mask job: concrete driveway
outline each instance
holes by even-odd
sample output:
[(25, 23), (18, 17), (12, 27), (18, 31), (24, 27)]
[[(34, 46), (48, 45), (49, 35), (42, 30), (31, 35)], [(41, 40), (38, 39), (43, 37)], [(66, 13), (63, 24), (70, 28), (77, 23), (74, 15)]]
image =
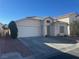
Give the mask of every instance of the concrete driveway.
[(58, 54), (60, 54), (60, 52), (66, 52), (77, 47), (78, 45), (79, 47), (79, 44), (75, 41), (77, 40), (73, 40), (66, 37), (51, 37), (47, 38), (43, 37), (34, 37), (30, 38), (20, 38), (19, 40), (29, 48), (32, 53), (32, 56), (26, 58), (31, 59), (45, 59), (51, 57), (53, 55), (54, 56)]

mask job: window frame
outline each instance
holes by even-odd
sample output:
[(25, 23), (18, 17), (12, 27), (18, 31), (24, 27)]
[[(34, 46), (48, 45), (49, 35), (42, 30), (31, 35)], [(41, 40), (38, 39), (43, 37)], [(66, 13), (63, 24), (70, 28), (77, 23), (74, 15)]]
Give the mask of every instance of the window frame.
[(64, 33), (65, 26), (64, 28), (64, 26), (60, 26), (60, 33)]

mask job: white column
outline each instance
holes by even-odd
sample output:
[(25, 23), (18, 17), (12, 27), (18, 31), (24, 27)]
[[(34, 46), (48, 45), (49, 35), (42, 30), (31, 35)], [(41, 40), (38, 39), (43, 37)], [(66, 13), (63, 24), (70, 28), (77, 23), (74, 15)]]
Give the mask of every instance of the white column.
[(68, 34), (70, 37), (70, 25), (68, 25)]
[(47, 35), (47, 26), (45, 24), (45, 35)]

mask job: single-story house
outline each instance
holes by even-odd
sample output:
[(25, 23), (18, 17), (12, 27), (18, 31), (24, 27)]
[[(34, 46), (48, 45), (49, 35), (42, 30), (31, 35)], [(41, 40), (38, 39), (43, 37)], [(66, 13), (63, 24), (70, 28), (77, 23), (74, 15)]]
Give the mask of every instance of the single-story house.
[(71, 22), (77, 19), (78, 17), (79, 16), (75, 13), (70, 13), (63, 16), (57, 17), (52, 17), (50, 16), (42, 18), (36, 16), (28, 17), (15, 21), (18, 29), (18, 37), (30, 37), (43, 36), (47, 36), (45, 35), (50, 36), (55, 36), (62, 35), (60, 36), (66, 35), (70, 35), (70, 22)]

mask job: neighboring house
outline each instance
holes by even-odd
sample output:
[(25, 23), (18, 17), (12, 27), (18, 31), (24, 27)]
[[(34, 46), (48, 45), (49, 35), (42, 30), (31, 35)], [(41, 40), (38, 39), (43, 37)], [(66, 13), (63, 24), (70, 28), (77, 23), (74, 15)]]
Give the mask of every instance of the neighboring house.
[(70, 36), (70, 23), (72, 23), (74, 21), (79, 19), (79, 18), (78, 14), (74, 13), (71, 13), (63, 16), (57, 17), (56, 18), (48, 16), (49, 17), (41, 18), (36, 16), (28, 17), (25, 18), (20, 20), (17, 20), (16, 23), (18, 30), (18, 37), (29, 37), (42, 36), (58, 36), (58, 35), (62, 36), (66, 35)]
[(2, 22), (1, 24), (0, 22), (0, 37), (3, 37), (3, 27), (2, 29), (3, 25)]
[(2, 26), (3, 30), (3, 37), (8, 37), (10, 34), (10, 29), (9, 29), (7, 24), (5, 24)]

